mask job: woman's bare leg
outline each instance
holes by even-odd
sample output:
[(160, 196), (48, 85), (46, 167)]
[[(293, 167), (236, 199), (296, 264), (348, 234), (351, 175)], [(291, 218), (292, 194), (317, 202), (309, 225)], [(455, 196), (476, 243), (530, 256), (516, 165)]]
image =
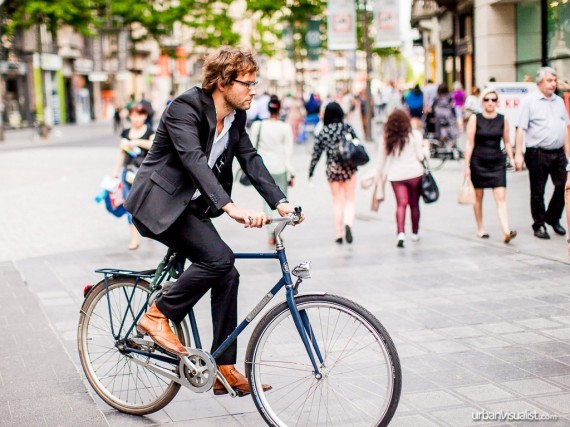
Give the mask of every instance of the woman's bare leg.
[(474, 211), (477, 227), (477, 235), (480, 237), (487, 233), (486, 232), (482, 220), (482, 204), (484, 189), (475, 189), (475, 198)]
[(344, 233), (343, 232), (343, 221), (344, 199), (344, 193), (341, 189), (341, 182), (329, 182), (330, 188), (331, 188), (333, 207), (333, 216), (336, 238), (342, 238)]
[(506, 234), (510, 233), (509, 223), (508, 218), (508, 213), (506, 201), (506, 187), (497, 187), (493, 189), (493, 193), (497, 206), (498, 214), (502, 230)]

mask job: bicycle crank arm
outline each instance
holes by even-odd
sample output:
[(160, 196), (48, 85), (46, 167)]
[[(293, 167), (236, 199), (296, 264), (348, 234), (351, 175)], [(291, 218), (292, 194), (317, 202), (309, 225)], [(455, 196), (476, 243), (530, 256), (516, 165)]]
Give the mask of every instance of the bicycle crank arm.
[(218, 380), (222, 383), (228, 392), (231, 397), (233, 398), (237, 397), (237, 393), (235, 391), (227, 381), (225, 377), (217, 370), (216, 372), (216, 376)]

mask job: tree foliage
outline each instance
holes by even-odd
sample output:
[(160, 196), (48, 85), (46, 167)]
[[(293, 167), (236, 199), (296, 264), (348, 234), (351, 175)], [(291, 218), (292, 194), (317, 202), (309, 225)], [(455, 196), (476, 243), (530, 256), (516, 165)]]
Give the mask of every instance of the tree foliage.
[(40, 0), (6, 0), (2, 8), (10, 13), (4, 14), (9, 17), (6, 23), (7, 30), (11, 32), (18, 28), (28, 29), (37, 24), (45, 23), (54, 36), (62, 26), (70, 26), (78, 33), (88, 36), (96, 36), (98, 28), (111, 31), (135, 26), (143, 29), (135, 34), (131, 32), (132, 41), (136, 43), (148, 38), (160, 39), (160, 37), (171, 34), (176, 22), (192, 28), (192, 40), (196, 46), (213, 47), (223, 44), (235, 44), (239, 42), (239, 35), (232, 29), (233, 21), (227, 12), (233, 0), (218, 0), (214, 2), (205, 0)]
[[(305, 58), (306, 54), (305, 47), (305, 39), (307, 28), (307, 21), (312, 18), (324, 18), (326, 4), (326, 0), (287, 0), (283, 2), (272, 0), (247, 0), (247, 9), (254, 13), (258, 13), (261, 18), (257, 27), (258, 39), (263, 41), (273, 37), (282, 38), (284, 28), (288, 27), (293, 35), (293, 44), (290, 53), (294, 61), (298, 62)], [(272, 53), (260, 43), (253, 48), (263, 53)]]
[(36, 0), (8, 0), (1, 6), (6, 12), (7, 19), (4, 25), (9, 35), (11, 34), (18, 28), (29, 28), (36, 24), (45, 24), (50, 32), (55, 33), (60, 26), (68, 25), (74, 28), (80, 33), (86, 35), (93, 35), (92, 30), (96, 17), (96, 11), (93, 9), (91, 0), (52, 0), (48, 1)]

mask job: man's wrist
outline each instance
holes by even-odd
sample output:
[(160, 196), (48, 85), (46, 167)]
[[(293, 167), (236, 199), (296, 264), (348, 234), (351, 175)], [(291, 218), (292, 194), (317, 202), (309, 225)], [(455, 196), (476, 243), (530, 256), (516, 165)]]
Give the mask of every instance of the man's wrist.
[(275, 203), (274, 208), (275, 210), (280, 204), (285, 203), (289, 203), (288, 199), (287, 198), (283, 198), (281, 199), (277, 202)]

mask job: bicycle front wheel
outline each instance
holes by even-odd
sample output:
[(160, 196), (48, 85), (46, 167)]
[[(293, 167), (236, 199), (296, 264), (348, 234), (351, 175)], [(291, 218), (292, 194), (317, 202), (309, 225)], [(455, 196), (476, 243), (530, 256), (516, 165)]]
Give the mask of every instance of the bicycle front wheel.
[[(108, 280), (108, 293), (103, 281), (99, 283), (88, 296), (81, 311), (78, 330), (78, 348), (82, 367), (89, 382), (98, 395), (109, 405), (122, 412), (135, 415), (146, 415), (160, 410), (174, 398), (180, 388), (179, 384), (161, 376), (133, 361), (135, 358), (177, 374), (178, 366), (152, 359), (140, 354), (121, 352), (121, 340), (134, 338), (136, 334), (134, 327), (129, 337), (121, 336), (119, 340), (115, 339), (111, 330), (111, 320), (115, 333), (122, 329), (122, 335), (130, 328), (141, 309), (146, 302), (150, 293), (150, 286), (148, 282), (129, 277)], [(185, 339), (181, 326), (171, 322), (172, 329), (184, 346)], [(141, 350), (156, 351), (154, 347)]]
[[(364, 308), (347, 299), (332, 295), (308, 295), (296, 297), (297, 308), (308, 323), (309, 341), (313, 337), (321, 357), (315, 356), (322, 378), (317, 380), (314, 370), (286, 303), (278, 305), (264, 317), (256, 328), (249, 343), (246, 358), (246, 372), (257, 409), (270, 426), (387, 426), (394, 414), (398, 404), (401, 390), (401, 370), (398, 356), (392, 340), (380, 322)], [(267, 392), (263, 390), (262, 384), (269, 384), (273, 388)]]

